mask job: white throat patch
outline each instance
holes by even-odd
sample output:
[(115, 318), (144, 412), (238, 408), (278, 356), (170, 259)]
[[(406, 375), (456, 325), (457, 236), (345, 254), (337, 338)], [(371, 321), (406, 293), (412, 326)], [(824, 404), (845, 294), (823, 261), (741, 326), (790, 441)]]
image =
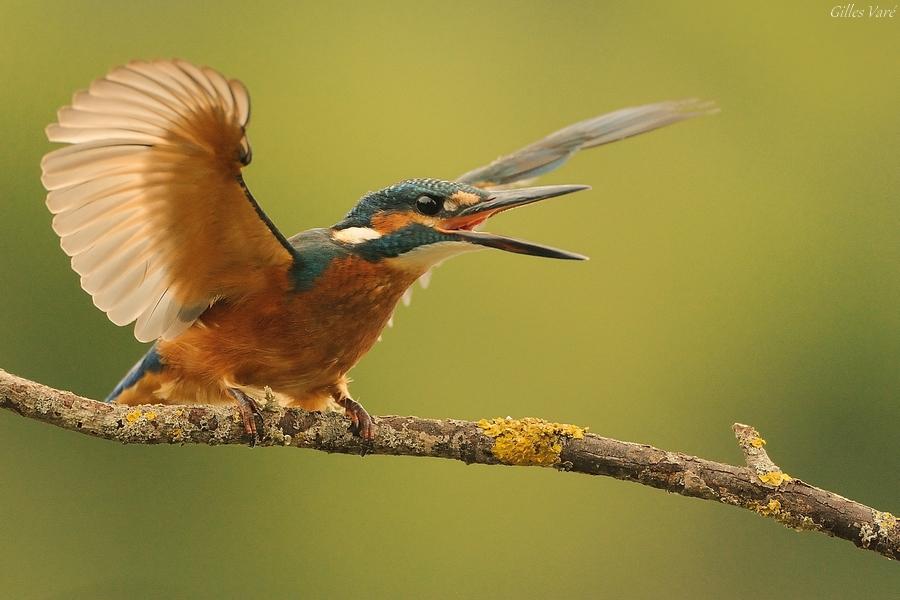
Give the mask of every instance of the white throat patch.
[(397, 267), (410, 270), (425, 271), (451, 257), (467, 252), (483, 249), (481, 246), (461, 241), (444, 241), (421, 246), (388, 260)]
[(349, 228), (338, 230), (332, 232), (332, 238), (337, 241), (350, 244), (358, 244), (366, 241), (381, 238), (382, 234), (373, 228), (365, 227), (349, 227)]

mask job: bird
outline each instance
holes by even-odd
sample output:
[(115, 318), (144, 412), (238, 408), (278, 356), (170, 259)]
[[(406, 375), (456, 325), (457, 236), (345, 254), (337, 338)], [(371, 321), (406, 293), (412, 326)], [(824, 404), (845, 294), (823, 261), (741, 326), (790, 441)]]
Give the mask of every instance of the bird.
[(134, 337), (153, 345), (105, 399), (120, 404), (236, 404), (245, 433), (256, 441), (262, 408), (267, 400), (315, 411), (344, 411), (351, 434), (371, 442), (378, 431), (374, 419), (348, 392), (348, 373), (376, 343), (399, 302), (417, 280), (426, 281), (434, 267), (450, 257), (483, 248), (556, 259), (583, 260), (583, 255), (481, 230), (483, 223), (501, 212), (590, 188), (583, 185), (529, 186), (535, 178), (560, 166), (578, 151), (620, 140), (717, 110), (712, 103), (693, 99), (661, 102), (619, 110), (570, 125), (526, 147), (452, 179), (412, 178), (363, 195), (347, 214), (331, 227), (314, 228), (286, 238), (269, 218), (246, 186), (242, 173), (253, 157), (247, 133), (251, 102), (245, 85), (211, 68), (176, 59), (131, 62), (113, 69), (76, 94), (46, 129), (47, 140), (66, 144), (42, 158), (42, 179), (55, 233), (92, 302), (120, 327), (134, 322)]

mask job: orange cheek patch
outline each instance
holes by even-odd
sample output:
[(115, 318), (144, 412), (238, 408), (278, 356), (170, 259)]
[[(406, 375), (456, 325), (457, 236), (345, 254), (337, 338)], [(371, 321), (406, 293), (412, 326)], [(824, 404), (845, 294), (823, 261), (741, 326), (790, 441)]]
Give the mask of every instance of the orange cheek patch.
[(433, 226), (433, 220), (417, 213), (397, 212), (388, 212), (373, 216), (371, 220), (372, 226), (383, 235), (388, 234), (392, 232), (403, 228), (413, 223), (420, 223), (429, 226)]

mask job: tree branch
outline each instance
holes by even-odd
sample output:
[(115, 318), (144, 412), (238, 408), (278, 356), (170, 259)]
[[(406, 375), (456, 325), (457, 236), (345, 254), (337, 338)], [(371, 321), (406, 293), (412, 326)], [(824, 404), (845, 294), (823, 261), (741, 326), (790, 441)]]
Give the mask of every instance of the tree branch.
[[(734, 424), (734, 431), (748, 466), (738, 467), (636, 443), (619, 441), (584, 432), (582, 428), (534, 419), (498, 419), (475, 422), (448, 419), (438, 420), (398, 416), (375, 417), (378, 431), (375, 441), (365, 444), (348, 432), (348, 420), (337, 413), (314, 413), (270, 403), (263, 409), (264, 427), (260, 429), (259, 446), (290, 446), (347, 454), (384, 454), (456, 459), (467, 463), (548, 466), (561, 470), (632, 481), (689, 497), (711, 500), (748, 509), (795, 529), (817, 531), (853, 542), (856, 546), (879, 553), (891, 559), (900, 558), (900, 525), (896, 517), (785, 475), (769, 458), (757, 430), (746, 425)], [(102, 403), (26, 380), (0, 370), (0, 407), (20, 415), (93, 436), (125, 443), (153, 444), (162, 443), (247, 444), (237, 407), (197, 405), (144, 405), (136, 407)]]

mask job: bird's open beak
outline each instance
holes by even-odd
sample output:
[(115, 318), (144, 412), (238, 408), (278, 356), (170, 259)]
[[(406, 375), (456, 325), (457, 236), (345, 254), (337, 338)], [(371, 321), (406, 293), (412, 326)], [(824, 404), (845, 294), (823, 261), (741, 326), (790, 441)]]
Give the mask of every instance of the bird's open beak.
[(516, 189), (492, 190), (489, 198), (477, 204), (467, 207), (457, 214), (443, 222), (441, 229), (447, 233), (452, 233), (461, 241), (499, 249), (511, 252), (558, 259), (587, 260), (586, 256), (525, 241), (474, 230), (479, 225), (492, 216), (507, 210), (546, 199), (588, 189), (587, 185), (555, 185)]

